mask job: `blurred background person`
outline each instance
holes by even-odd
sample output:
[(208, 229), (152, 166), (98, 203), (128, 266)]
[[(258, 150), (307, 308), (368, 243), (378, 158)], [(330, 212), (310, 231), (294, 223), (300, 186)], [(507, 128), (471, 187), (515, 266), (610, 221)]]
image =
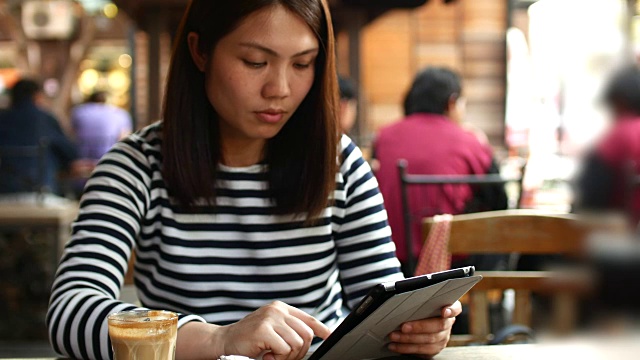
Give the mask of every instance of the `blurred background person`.
[(107, 93), (102, 91), (96, 91), (87, 98), (85, 103), (78, 105), (72, 109), (71, 116), (71, 122), (75, 133), (75, 137), (79, 148), (79, 153), (81, 158), (97, 161), (119, 140), (128, 135), (132, 132), (132, 120), (130, 114), (125, 110), (116, 106), (107, 103)]
[(340, 98), (339, 109), (339, 118), (341, 131), (348, 135), (355, 124), (357, 116), (358, 100), (357, 95), (358, 97), (357, 87), (353, 80), (344, 76), (339, 76), (338, 79)]
[[(81, 162), (76, 162), (78, 155), (76, 146), (63, 132), (56, 118), (44, 108), (45, 98), (41, 85), (38, 81), (30, 79), (21, 79), (10, 89), (10, 108), (0, 114), (0, 148), (8, 149), (13, 148), (10, 155), (1, 156), (0, 193), (4, 199), (18, 199), (24, 194), (24, 198), (30, 198), (29, 194), (42, 191), (60, 195), (59, 171), (75, 171), (82, 166)], [(43, 146), (43, 158), (19, 153), (19, 148)]]
[(627, 185), (628, 176), (638, 173), (640, 162), (640, 69), (634, 64), (619, 69), (612, 74), (605, 86), (602, 96), (605, 105), (610, 113), (612, 122), (593, 148), (589, 150), (583, 160), (581, 168), (575, 182), (575, 201), (572, 209), (577, 212), (595, 211), (627, 213), (633, 225), (637, 225), (640, 215), (640, 192), (634, 191), (632, 196)]
[[(461, 125), (464, 114), (464, 104), (460, 76), (450, 69), (439, 67), (428, 67), (417, 74), (404, 101), (405, 117), (399, 121), (380, 129), (375, 141), (374, 150), (378, 169), (376, 174), (387, 210), (398, 257), (403, 265), (405, 274), (412, 275), (407, 267), (408, 260), (405, 244), (405, 234), (401, 196), (401, 187), (397, 166), (398, 159), (404, 159), (408, 161), (407, 171), (412, 174), (455, 175), (498, 173), (491, 148), (485, 138)], [(455, 214), (473, 211), (505, 209), (507, 205), (507, 197), (503, 185), (478, 187), (476, 192), (470, 185), (436, 185), (409, 188), (409, 193), (411, 213), (426, 217), (444, 213)], [(423, 243), (419, 222), (415, 222), (412, 231), (414, 258), (419, 255)]]

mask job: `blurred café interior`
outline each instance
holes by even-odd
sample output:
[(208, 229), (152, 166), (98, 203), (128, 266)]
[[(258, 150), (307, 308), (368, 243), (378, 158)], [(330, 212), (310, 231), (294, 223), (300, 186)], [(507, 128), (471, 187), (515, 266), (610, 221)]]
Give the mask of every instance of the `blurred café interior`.
[[(545, 272), (506, 271), (490, 275), (465, 300), (469, 305), (468, 336), (451, 345), (520, 342), (543, 342), (554, 330), (569, 336), (580, 333), (586, 305), (598, 300), (607, 303), (602, 308), (619, 307), (624, 316), (638, 315), (640, 286), (628, 272), (640, 269), (640, 247), (629, 211), (588, 214), (579, 218), (572, 213), (573, 182), (585, 153), (609, 126), (611, 116), (601, 103), (601, 92), (611, 72), (622, 65), (640, 61), (640, 2), (631, 0), (329, 0), (336, 34), (338, 74), (349, 78), (357, 85), (357, 121), (348, 134), (371, 160), (377, 131), (403, 118), (403, 99), (417, 71), (427, 66), (446, 66), (461, 74), (466, 102), (464, 123), (485, 134), (496, 157), (509, 200), (508, 210), (494, 212), (487, 217), (514, 217), (503, 231), (498, 221), (467, 226), (469, 243), (483, 244), (481, 231), (495, 238), (484, 247), (473, 245), (478, 251), (509, 253), (509, 261), (523, 254), (555, 254), (588, 249), (589, 265), (596, 265), (599, 280), (584, 277), (593, 273), (562, 271), (563, 277)], [(164, 86), (171, 53), (172, 39), (189, 0), (0, 0), (0, 111), (9, 106), (9, 90), (22, 76), (35, 75), (42, 81), (48, 107), (67, 134), (72, 134), (71, 109), (97, 90), (108, 93), (107, 102), (130, 113), (134, 132), (160, 119)], [(0, 200), (0, 358), (55, 356), (49, 346), (44, 321), (50, 288), (61, 250), (69, 238), (80, 195), (69, 186), (59, 199), (17, 205)], [(429, 240), (438, 222), (431, 217), (405, 214), (405, 227), (419, 223), (422, 239)], [(449, 250), (453, 253), (452, 246), (474, 214), (462, 214), (448, 222)], [(637, 324), (626, 319), (603, 327), (628, 335)], [(419, 186), (419, 175), (409, 174), (404, 185)], [(497, 334), (507, 323), (523, 325)], [(59, 177), (71, 185), (76, 179), (65, 173)], [(135, 297), (135, 289), (122, 294)], [(509, 278), (508, 286), (499, 282)]]

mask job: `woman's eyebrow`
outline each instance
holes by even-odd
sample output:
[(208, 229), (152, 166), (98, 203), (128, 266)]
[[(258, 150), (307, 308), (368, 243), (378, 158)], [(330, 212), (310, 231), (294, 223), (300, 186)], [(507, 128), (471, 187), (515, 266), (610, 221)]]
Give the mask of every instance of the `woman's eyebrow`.
[[(279, 57), (281, 55), (272, 49), (266, 47), (256, 43), (250, 42), (244, 42), (239, 44), (241, 45), (239, 46), (246, 47), (257, 49), (271, 55)], [(306, 50), (304, 50), (294, 54), (292, 57), (296, 57), (309, 54), (313, 54), (318, 52), (318, 48), (314, 47)]]

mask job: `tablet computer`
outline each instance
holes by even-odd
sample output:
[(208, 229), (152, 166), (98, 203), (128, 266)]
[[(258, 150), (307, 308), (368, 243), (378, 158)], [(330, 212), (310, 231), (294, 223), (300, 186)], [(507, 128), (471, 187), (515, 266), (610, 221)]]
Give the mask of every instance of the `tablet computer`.
[(307, 360), (356, 359), (372, 359), (398, 355), (386, 348), (389, 343), (388, 336), (391, 332), (399, 329), (401, 324), (408, 321), (440, 316), (443, 307), (451, 305), (483, 278), (474, 274), (475, 268), (471, 266), (436, 273), (418, 276), (393, 282), (382, 283), (372, 288), (356, 307)]

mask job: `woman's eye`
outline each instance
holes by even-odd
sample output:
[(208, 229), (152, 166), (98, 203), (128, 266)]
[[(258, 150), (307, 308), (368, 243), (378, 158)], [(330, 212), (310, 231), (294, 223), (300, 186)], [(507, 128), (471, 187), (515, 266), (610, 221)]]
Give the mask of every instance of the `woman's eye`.
[(253, 68), (259, 68), (266, 65), (266, 62), (254, 62), (247, 60), (243, 60), (243, 61), (245, 64), (246, 65)]
[(310, 67), (313, 63), (311, 62), (309, 63), (298, 63), (294, 64), (294, 68), (295, 67), (299, 69), (306, 69)]

